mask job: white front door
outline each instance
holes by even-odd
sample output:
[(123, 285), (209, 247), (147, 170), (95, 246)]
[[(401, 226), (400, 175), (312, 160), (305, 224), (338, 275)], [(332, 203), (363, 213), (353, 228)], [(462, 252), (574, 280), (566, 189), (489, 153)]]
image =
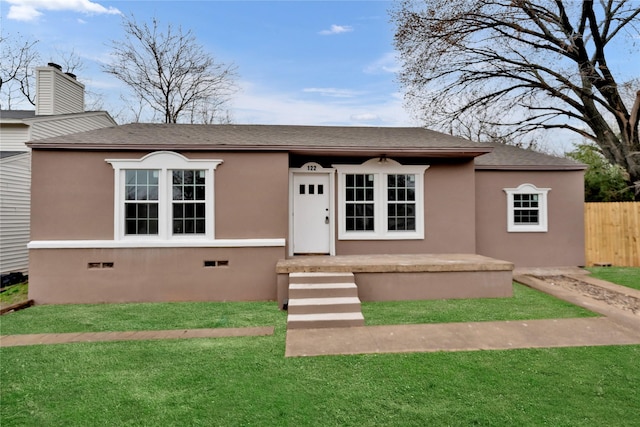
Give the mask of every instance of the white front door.
[(330, 186), (330, 175), (326, 173), (293, 173), (293, 180), (293, 254), (330, 254), (331, 248), (331, 234), (332, 220), (330, 199), (332, 192)]

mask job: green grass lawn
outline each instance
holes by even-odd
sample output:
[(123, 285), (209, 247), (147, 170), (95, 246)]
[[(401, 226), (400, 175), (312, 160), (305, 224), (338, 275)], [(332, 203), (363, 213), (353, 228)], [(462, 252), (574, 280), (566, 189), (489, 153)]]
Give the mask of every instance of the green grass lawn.
[(591, 276), (614, 283), (640, 290), (640, 268), (636, 267), (590, 267), (586, 269), (591, 272)]
[[(165, 329), (191, 327), (275, 325), (274, 336), (179, 340), (111, 342), (0, 348), (0, 426), (198, 426), (367, 426), (484, 425), (489, 426), (540, 425), (560, 426), (637, 425), (637, 409), (640, 405), (640, 346), (632, 346), (439, 353), (391, 354), (284, 358), (286, 313), (278, 311), (275, 303), (176, 303), (168, 304), (129, 304), (78, 306), (38, 306), (0, 317), (2, 333), (58, 332), (104, 330)], [(505, 318), (567, 317), (588, 314), (548, 296), (515, 284), (514, 299), (438, 301), (407, 304), (370, 303), (365, 306), (375, 322), (494, 320)], [(429, 310), (439, 312), (433, 315), (419, 314)], [(414, 312), (402, 319), (401, 311)]]
[(362, 311), (367, 325), (404, 324), (492, 321), (561, 318), (586, 317), (595, 316), (594, 313), (514, 282), (513, 287), (513, 298), (468, 299), (452, 300), (366, 302), (362, 302)]
[(28, 293), (28, 283), (22, 283), (20, 284), (12, 285), (5, 288), (5, 289), (0, 295), (0, 305), (4, 306), (8, 306), (17, 303), (25, 301), (28, 299), (27, 293)]

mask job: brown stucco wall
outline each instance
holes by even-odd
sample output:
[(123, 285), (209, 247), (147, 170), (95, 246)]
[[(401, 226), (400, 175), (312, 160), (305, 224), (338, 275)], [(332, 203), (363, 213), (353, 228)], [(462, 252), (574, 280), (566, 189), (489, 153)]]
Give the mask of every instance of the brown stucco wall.
[[(283, 247), (268, 248), (175, 248), (79, 249), (31, 249), (30, 254), (30, 272), (29, 297), (39, 304), (126, 302), (258, 300), (276, 300), (276, 284), (275, 263), (286, 255)], [(204, 260), (213, 261), (228, 261), (228, 266), (214, 267), (204, 267)], [(89, 263), (100, 263), (100, 268), (89, 268)], [(102, 263), (113, 263), (113, 267), (102, 268)]]
[(512, 271), (481, 271), (459, 272), (454, 271), (438, 272), (390, 273), (355, 273), (355, 281), (358, 287), (358, 296), (363, 301), (423, 300), (440, 299), (489, 298), (512, 297)]
[[(285, 246), (281, 247), (231, 248), (183, 247), (76, 249), (30, 249), (30, 296), (37, 303), (83, 303), (152, 301), (271, 300), (276, 298), (275, 264), (285, 256)], [(149, 152), (59, 151), (35, 149), (33, 153), (31, 241), (64, 240), (114, 240), (114, 169), (105, 159), (139, 159)], [(235, 239), (288, 238), (288, 154), (279, 153), (180, 152), (189, 159), (223, 159), (215, 172), (215, 239)], [(204, 261), (229, 261), (228, 267), (204, 267)], [(113, 263), (113, 267), (88, 268), (92, 263)]]
[[(33, 150), (32, 169), (32, 201), (31, 240), (111, 240), (114, 236), (114, 169), (104, 160), (119, 158), (140, 158), (149, 153), (143, 152), (98, 152)], [(216, 238), (286, 238), (288, 230), (287, 222), (288, 202), (288, 155), (284, 153), (224, 153), (182, 152), (189, 159), (222, 159), (223, 163), (215, 171), (215, 223)]]
[[(584, 265), (584, 210), (583, 171), (481, 171), (476, 173), (476, 237), (478, 254), (510, 261), (518, 267), (551, 266), (573, 266)], [(507, 232), (507, 196), (503, 188), (515, 188), (524, 183), (529, 183), (541, 188), (551, 188), (548, 194), (548, 232), (512, 233)]]
[(113, 203), (114, 199), (114, 169), (103, 160), (110, 157), (110, 153), (98, 152), (78, 152), (33, 150), (32, 155), (31, 235), (31, 240), (68, 240), (91, 239), (113, 239), (114, 231)]
[[(423, 253), (475, 253), (475, 205), (474, 170), (473, 161), (463, 163), (441, 164), (433, 164), (425, 171), (424, 180), (425, 240), (392, 240), (366, 241), (336, 240), (336, 255)], [(430, 164), (427, 159), (423, 164)]]

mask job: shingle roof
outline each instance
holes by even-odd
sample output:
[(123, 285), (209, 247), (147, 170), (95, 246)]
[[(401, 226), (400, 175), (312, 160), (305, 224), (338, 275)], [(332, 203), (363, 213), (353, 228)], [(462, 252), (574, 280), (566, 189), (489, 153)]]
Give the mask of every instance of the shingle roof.
[(423, 128), (307, 126), (265, 125), (202, 125), (180, 124), (147, 124), (137, 123), (105, 128), (26, 143), (33, 148), (124, 150), (232, 150), (281, 151), (304, 154), (333, 155), (345, 154), (375, 156), (385, 154), (391, 156), (447, 157), (476, 157), (478, 167), (488, 169), (504, 166), (521, 166), (527, 169), (533, 166), (540, 166), (563, 169), (576, 163), (513, 147), (504, 150), (496, 146), (497, 155), (487, 154), (495, 149), (492, 145), (479, 143)]
[(586, 166), (571, 159), (549, 155), (531, 150), (509, 145), (497, 144), (492, 152), (475, 158), (476, 169), (481, 170), (490, 170), (494, 169), (507, 170), (556, 170), (560, 169), (569, 170), (579, 170), (586, 169)]
[(35, 117), (35, 110), (0, 110), (0, 119), (24, 119), (31, 118)]

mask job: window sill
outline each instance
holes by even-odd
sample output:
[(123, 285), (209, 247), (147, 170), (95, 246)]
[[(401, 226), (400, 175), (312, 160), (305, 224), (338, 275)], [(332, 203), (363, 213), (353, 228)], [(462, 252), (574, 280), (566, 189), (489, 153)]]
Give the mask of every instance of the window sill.
[(252, 247), (285, 247), (285, 238), (271, 238), (269, 239), (227, 239), (205, 240), (106, 240), (48, 240), (32, 241), (27, 245), (28, 249), (80, 249), (125, 248), (188, 248), (192, 247), (211, 248)]

